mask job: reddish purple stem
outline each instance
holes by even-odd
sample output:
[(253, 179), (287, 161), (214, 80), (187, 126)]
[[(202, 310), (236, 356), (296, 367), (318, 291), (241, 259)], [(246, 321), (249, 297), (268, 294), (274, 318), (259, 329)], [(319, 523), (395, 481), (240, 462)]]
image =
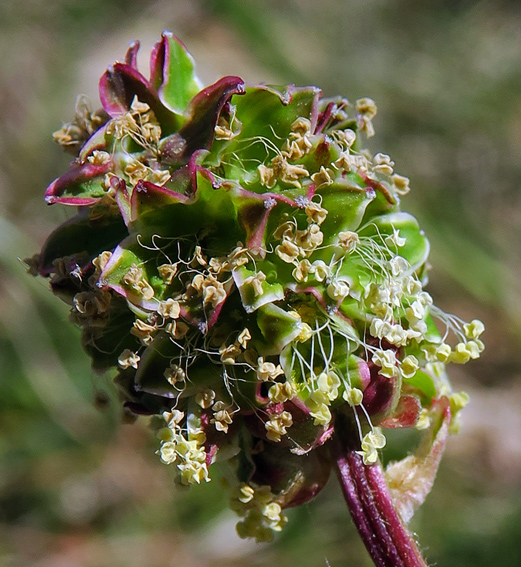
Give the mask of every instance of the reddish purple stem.
[(380, 464), (366, 465), (355, 449), (345, 442), (346, 437), (339, 434), (337, 430), (331, 441), (331, 451), (343, 493), (354, 523), (376, 567), (428, 567), (413, 537), (394, 508), (383, 474)]

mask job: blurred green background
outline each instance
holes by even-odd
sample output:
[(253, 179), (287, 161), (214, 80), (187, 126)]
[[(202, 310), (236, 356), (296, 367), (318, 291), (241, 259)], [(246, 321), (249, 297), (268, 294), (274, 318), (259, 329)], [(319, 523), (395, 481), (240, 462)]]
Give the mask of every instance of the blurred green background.
[(487, 349), (481, 361), (452, 371), (452, 380), (471, 395), (460, 436), (451, 438), (435, 487), (412, 523), (429, 562), (443, 567), (521, 566), (521, 241), (521, 4), (512, 1), (414, 0), (139, 0), (4, 0), (0, 1), (0, 387), (0, 567), (56, 567), (325, 566), (366, 566), (370, 563), (354, 531), (335, 481), (311, 504), (290, 512), (290, 523), (274, 543), (258, 545), (238, 540), (218, 482), (187, 491), (176, 490), (171, 472), (154, 453), (158, 446), (144, 423), (123, 425), (109, 377), (94, 374), (79, 346), (78, 333), (67, 321), (67, 308), (48, 293), (46, 283), (27, 276), (19, 259), (35, 253), (51, 229), (68, 216), (63, 207), (45, 207), (42, 194), (47, 184), (67, 168), (68, 157), (52, 142), (51, 133), (72, 118), (76, 94), (85, 92), (97, 107), (97, 80), (108, 64), (123, 56), (130, 39), (142, 40), (142, 64), (163, 29), (170, 29), (185, 42), (196, 59), (201, 78), (208, 84), (225, 74), (236, 74), (251, 82), (318, 84), (327, 96), (341, 94), (352, 100), (366, 95), (376, 99), (379, 109), (372, 149), (391, 154), (398, 172), (411, 178), (413, 191), (402, 204), (419, 218), (432, 243), (430, 292), (441, 307), (466, 319), (478, 317), (485, 321)]

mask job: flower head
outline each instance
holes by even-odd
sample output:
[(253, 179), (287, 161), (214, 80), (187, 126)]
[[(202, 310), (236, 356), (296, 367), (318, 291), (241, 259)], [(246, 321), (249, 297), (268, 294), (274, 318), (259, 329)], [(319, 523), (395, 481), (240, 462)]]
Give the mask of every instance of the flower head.
[(453, 394), (444, 373), (444, 362), (463, 363), (478, 357), (483, 348), (481, 322), (466, 324), (436, 308), (423, 288), (429, 244), (415, 217), (400, 211), (400, 197), (409, 190), (408, 179), (394, 173), (394, 162), (384, 153), (372, 157), (362, 146), (364, 136), (373, 136), (376, 105), (367, 97), (353, 105), (343, 98), (324, 99), (317, 87), (275, 89), (265, 85), (246, 87), (241, 79), (230, 75), (201, 90), (190, 55), (175, 36), (165, 32), (152, 53), (150, 78), (145, 78), (136, 67), (137, 43), (131, 47), (124, 62), (109, 67), (100, 81), (101, 112), (93, 113), (81, 106), (80, 116), (54, 136), (57, 141), (77, 154), (72, 167), (47, 188), (46, 202), (78, 207), (78, 214), (51, 233), (39, 256), (30, 261), (31, 271), (50, 278), (52, 291), (70, 303), (74, 321), (83, 328), (83, 344), (97, 370), (115, 368), (124, 406), (133, 413), (163, 416), (158, 433), (160, 459), (175, 469), (179, 483), (187, 485), (209, 481), (215, 458), (231, 456), (236, 476), (231, 505), (242, 516), (238, 533), (266, 541), (287, 522), (282, 509), (308, 500), (321, 490), (329, 474), (330, 460), (324, 457), (339, 420), (350, 422), (351, 441), (368, 467), (377, 462), (385, 442), (384, 428), (414, 426), (421, 430), (435, 422), (440, 399), (448, 398), (454, 413), (467, 403), (463, 394)]

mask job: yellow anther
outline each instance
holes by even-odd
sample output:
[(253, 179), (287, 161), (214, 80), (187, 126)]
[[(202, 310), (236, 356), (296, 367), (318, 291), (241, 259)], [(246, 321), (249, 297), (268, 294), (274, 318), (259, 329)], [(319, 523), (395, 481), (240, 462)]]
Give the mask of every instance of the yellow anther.
[(288, 411), (284, 411), (277, 415), (272, 415), (269, 420), (265, 422), (266, 435), (269, 440), (275, 442), (280, 442), (283, 435), (286, 435), (288, 429), (293, 423), (292, 415)]
[(138, 369), (138, 364), (140, 360), (140, 356), (129, 349), (125, 349), (118, 358), (118, 364), (122, 369), (126, 369), (131, 367), (135, 369)]
[(403, 360), (400, 365), (400, 372), (403, 378), (408, 379), (412, 378), (416, 373), (419, 368), (419, 363), (416, 357), (412, 355), (407, 355)]
[(397, 375), (398, 371), (396, 358), (394, 351), (388, 349), (386, 350), (377, 350), (373, 355), (372, 360), (377, 366), (381, 367), (380, 374), (386, 377), (391, 378)]
[(180, 314), (180, 305), (178, 301), (171, 298), (167, 299), (167, 300), (160, 302), (157, 311), (159, 315), (166, 319), (170, 318), (171, 319), (175, 319), (179, 318)]
[(398, 195), (403, 196), (409, 193), (410, 189), (409, 184), (410, 182), (408, 178), (397, 174), (395, 174), (391, 177), (393, 182), (395, 191)]
[(215, 391), (211, 389), (206, 388), (201, 390), (195, 395), (195, 399), (196, 403), (204, 409), (211, 407), (215, 399)]
[(271, 362), (265, 362), (263, 358), (259, 357), (258, 361), (258, 365), (256, 370), (257, 376), (260, 381), (273, 381), (279, 376), (285, 374), (280, 364), (276, 365)]
[(339, 244), (346, 253), (348, 254), (354, 251), (360, 242), (358, 234), (355, 232), (348, 231), (344, 231), (338, 233)]
[(485, 327), (483, 323), (479, 320), (475, 319), (469, 323), (463, 325), (463, 328), (466, 338), (474, 340), (479, 338), (484, 331)]
[(286, 382), (282, 383), (274, 382), (268, 392), (268, 396), (270, 400), (275, 403), (283, 403), (292, 399), (296, 395), (296, 391), (294, 387), (290, 382)]
[(174, 386), (180, 382), (184, 382), (186, 378), (185, 371), (180, 367), (176, 364), (172, 363), (169, 368), (165, 370), (163, 375), (172, 386)]
[(365, 465), (370, 465), (376, 463), (378, 459), (378, 450), (384, 447), (386, 443), (386, 439), (379, 428), (375, 428), (365, 435), (362, 440), (361, 446), (362, 450), (357, 452), (362, 456)]
[(319, 171), (311, 175), (311, 179), (315, 186), (317, 190), (332, 184), (334, 180), (334, 173), (332, 169), (327, 169), (322, 165)]
[(177, 264), (165, 264), (158, 266), (158, 271), (159, 275), (162, 279), (166, 285), (170, 285), (172, 282), (177, 272)]
[(297, 341), (301, 342), (305, 342), (311, 338), (313, 334), (312, 328), (307, 323), (303, 322), (302, 321), (302, 326), (301, 330), (299, 334), (296, 338)]
[(345, 390), (342, 396), (345, 401), (352, 407), (357, 406), (361, 404), (363, 400), (363, 393), (360, 389), (356, 388), (349, 387), (345, 389)]

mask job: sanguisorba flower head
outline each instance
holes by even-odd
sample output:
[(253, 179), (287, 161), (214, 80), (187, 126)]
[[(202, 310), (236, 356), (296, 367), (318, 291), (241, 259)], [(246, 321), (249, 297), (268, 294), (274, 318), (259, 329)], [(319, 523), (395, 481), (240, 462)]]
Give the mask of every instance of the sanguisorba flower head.
[[(101, 111), (93, 113), (81, 99), (75, 120), (55, 134), (56, 140), (76, 154), (69, 170), (48, 187), (45, 201), (77, 207), (78, 213), (51, 234), (39, 255), (30, 261), (32, 269), (49, 278), (53, 292), (71, 304), (71, 319), (83, 329), (82, 340), (96, 370), (119, 369), (116, 379), (127, 411), (155, 416), (161, 461), (177, 469), (179, 483), (187, 485), (209, 481), (213, 462), (227, 459), (234, 473), (232, 506), (242, 517), (239, 534), (267, 541), (287, 522), (282, 509), (306, 502), (323, 488), (332, 466), (331, 447), (336, 433), (367, 467), (377, 464), (387, 428), (412, 427), (426, 431), (423, 454), (388, 468), (387, 477), (396, 508), (407, 519), (429, 489), (449, 425), (467, 400), (464, 394), (453, 392), (445, 374), (445, 362), (463, 363), (480, 356), (482, 323), (466, 323), (437, 309), (425, 289), (429, 243), (414, 217), (400, 210), (400, 197), (409, 192), (409, 180), (395, 172), (391, 157), (363, 149), (364, 137), (373, 135), (374, 102), (367, 98), (351, 103), (344, 98), (323, 98), (318, 87), (246, 86), (239, 77), (228, 76), (201, 90), (190, 56), (178, 39), (166, 32), (153, 50), (149, 80), (136, 67), (138, 43), (132, 44), (124, 60), (108, 68), (100, 82)], [(412, 471), (416, 480), (413, 487), (402, 481)]]

